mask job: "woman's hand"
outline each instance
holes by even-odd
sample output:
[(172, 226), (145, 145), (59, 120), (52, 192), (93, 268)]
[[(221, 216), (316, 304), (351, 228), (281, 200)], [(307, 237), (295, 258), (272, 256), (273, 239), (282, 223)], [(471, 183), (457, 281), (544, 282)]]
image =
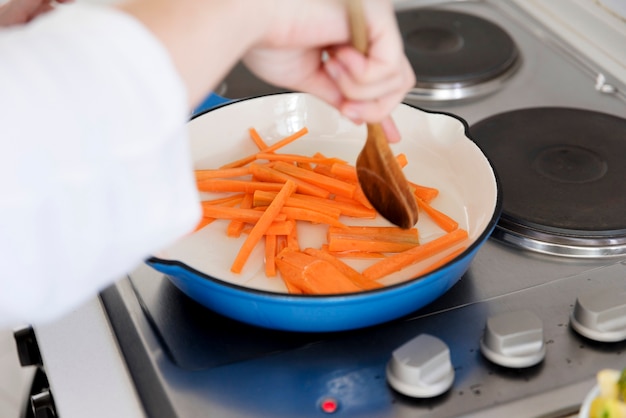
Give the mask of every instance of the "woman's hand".
[[(9, 0), (8, 2), (0, 6), (0, 26), (9, 26), (26, 23), (30, 21), (37, 16), (53, 9), (56, 1), (52, 0)], [(59, 3), (65, 3), (72, 0), (58, 0)]]
[(266, 34), (244, 57), (244, 62), (260, 78), (270, 83), (290, 89), (312, 93), (339, 109), (343, 114), (357, 123), (366, 122), (382, 122), (390, 142), (400, 140), (397, 130), (388, 116), (414, 84), (414, 74), (405, 54), (395, 18), (392, 2), (379, 0), (363, 0), (369, 37), (369, 50), (366, 57), (351, 46), (349, 22), (345, 1), (323, 0), (297, 1), (278, 1)]

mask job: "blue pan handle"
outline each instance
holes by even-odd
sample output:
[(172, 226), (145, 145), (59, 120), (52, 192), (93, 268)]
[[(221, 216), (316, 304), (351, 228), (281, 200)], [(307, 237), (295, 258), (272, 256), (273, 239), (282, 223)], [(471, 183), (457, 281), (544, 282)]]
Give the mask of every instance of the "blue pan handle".
[(210, 95), (205, 98), (203, 102), (194, 109), (192, 113), (192, 117), (202, 113), (210, 109), (231, 101), (231, 99), (225, 98), (215, 93), (211, 93)]

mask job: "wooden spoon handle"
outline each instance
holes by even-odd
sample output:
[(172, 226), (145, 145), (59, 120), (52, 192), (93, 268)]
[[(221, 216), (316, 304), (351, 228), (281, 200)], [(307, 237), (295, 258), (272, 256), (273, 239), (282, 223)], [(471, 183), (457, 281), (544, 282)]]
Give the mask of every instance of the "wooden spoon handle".
[(361, 0), (348, 0), (348, 12), (350, 25), (352, 46), (366, 56), (368, 52), (368, 37), (366, 21)]

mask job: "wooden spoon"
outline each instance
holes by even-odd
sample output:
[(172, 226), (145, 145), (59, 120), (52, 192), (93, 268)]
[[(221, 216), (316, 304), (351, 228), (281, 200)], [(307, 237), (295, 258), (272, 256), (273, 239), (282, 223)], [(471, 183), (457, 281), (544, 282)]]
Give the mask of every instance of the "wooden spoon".
[[(395, 225), (405, 229), (413, 227), (418, 219), (418, 207), (414, 196), (400, 166), (392, 152), (381, 124), (367, 124), (367, 140), (357, 159), (356, 164), (358, 179), (364, 194), (379, 214)], [(368, 39), (366, 23), (362, 6), (361, 0), (348, 0), (352, 45), (363, 54), (367, 54), (368, 48)]]

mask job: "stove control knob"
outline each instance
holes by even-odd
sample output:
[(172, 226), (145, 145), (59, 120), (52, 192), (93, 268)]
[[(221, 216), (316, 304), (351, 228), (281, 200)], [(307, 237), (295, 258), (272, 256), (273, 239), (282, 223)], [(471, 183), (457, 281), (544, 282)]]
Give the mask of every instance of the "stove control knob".
[(499, 365), (511, 368), (523, 368), (535, 365), (544, 359), (546, 350), (544, 342), (542, 320), (530, 311), (523, 310), (503, 313), (488, 318), (481, 345), (481, 351), (486, 358)]
[(426, 334), (421, 334), (393, 351), (392, 357), (388, 363), (386, 373), (389, 384), (400, 393), (414, 398), (428, 398), (437, 396), (447, 391), (451, 386), (454, 380), (454, 372), (451, 362), (449, 348), (444, 342), (433, 336)]
[(618, 342), (626, 339), (626, 289), (613, 288), (606, 290), (586, 292), (578, 297), (571, 316), (571, 327), (580, 334), (592, 340), (603, 342)]

